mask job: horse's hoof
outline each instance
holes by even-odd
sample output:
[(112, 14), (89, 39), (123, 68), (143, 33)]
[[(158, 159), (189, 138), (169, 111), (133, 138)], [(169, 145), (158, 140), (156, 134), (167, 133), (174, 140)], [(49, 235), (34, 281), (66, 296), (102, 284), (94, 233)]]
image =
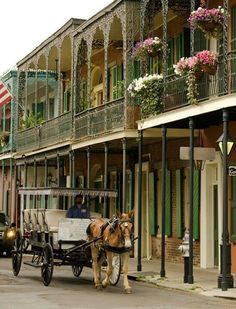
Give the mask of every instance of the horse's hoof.
[(107, 287), (107, 284), (102, 283), (102, 287), (105, 288)]
[(95, 286), (97, 290), (101, 291), (103, 287), (100, 283), (99, 285), (97, 285)]
[(132, 293), (132, 289), (129, 287), (130, 288), (125, 288), (125, 293), (127, 294), (131, 294)]

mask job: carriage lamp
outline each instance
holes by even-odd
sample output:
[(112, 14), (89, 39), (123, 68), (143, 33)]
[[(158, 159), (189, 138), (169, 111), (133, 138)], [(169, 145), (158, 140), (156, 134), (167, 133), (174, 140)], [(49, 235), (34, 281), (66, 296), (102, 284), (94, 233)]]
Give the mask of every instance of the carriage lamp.
[(7, 232), (7, 238), (11, 238), (15, 237), (15, 231), (14, 230), (10, 230), (8, 231)]
[[(227, 156), (229, 156), (234, 145), (234, 141), (230, 135), (228, 133), (227, 144)], [(224, 134), (222, 134), (218, 139), (216, 142), (217, 142), (220, 149), (222, 156), (223, 154), (223, 144)]]

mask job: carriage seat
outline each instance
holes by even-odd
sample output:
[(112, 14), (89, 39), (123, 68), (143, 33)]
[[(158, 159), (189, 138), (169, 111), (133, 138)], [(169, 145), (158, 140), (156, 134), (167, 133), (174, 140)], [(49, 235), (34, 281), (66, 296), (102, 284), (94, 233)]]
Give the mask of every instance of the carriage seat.
[(60, 219), (65, 218), (66, 216), (67, 211), (65, 210), (51, 209), (47, 209), (45, 213), (45, 220), (48, 227), (48, 231), (57, 233), (58, 232), (58, 228)]
[(42, 230), (43, 226), (43, 212), (46, 210), (42, 209), (24, 209), (23, 212), (23, 218), (25, 226), (26, 229), (40, 232)]

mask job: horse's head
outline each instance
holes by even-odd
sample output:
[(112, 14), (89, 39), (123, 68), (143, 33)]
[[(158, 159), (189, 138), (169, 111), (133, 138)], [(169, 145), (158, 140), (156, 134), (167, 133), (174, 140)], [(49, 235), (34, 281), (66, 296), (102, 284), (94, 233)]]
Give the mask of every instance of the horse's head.
[(128, 213), (129, 214), (124, 213), (120, 215), (119, 225), (120, 229), (121, 236), (124, 243), (124, 247), (126, 248), (130, 248), (132, 246), (132, 242), (131, 240), (133, 224), (131, 219), (132, 219), (134, 212), (135, 211), (132, 211)]

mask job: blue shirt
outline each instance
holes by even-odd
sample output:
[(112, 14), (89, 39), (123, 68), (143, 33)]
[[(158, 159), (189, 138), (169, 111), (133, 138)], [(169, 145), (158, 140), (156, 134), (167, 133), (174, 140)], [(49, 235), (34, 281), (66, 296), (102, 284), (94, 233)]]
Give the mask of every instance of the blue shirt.
[(67, 213), (67, 217), (70, 218), (89, 218), (90, 216), (89, 210), (87, 206), (83, 204), (79, 209), (79, 207), (75, 205), (70, 208)]

